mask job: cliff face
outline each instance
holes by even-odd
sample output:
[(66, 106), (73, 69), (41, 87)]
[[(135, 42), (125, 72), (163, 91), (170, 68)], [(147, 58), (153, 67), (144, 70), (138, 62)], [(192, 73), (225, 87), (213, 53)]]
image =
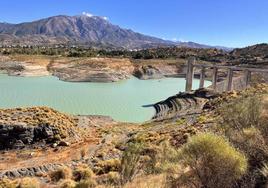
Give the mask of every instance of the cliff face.
[(9, 62), (4, 62), (0, 63), (0, 70), (2, 70), (4, 72), (8, 73), (8, 75), (13, 76), (47, 76), (50, 74), (46, 68), (45, 66), (35, 65), (34, 65), (31, 63), (24, 62), (8, 61)]
[(59, 77), (59, 79), (65, 81), (78, 82), (115, 82), (121, 80), (130, 78), (133, 72), (134, 68), (130, 61), (127, 59), (100, 58), (99, 58), (88, 58), (83, 60), (78, 59), (70, 61), (56, 61), (52, 63), (48, 67), (49, 71), (55, 76)]
[(21, 108), (0, 110), (0, 149), (17, 149), (36, 144), (38, 143), (42, 145), (43, 144), (57, 142), (57, 141), (72, 137), (75, 139), (79, 136), (77, 129), (77, 123), (73, 117), (56, 111), (52, 109), (45, 107)]
[(133, 64), (131, 63), (129, 59), (109, 58), (60, 58), (46, 57), (39, 58), (34, 56), (30, 56), (16, 57), (10, 58), (5, 56), (1, 56), (4, 57), (0, 59), (0, 71), (7, 73), (11, 76), (44, 76), (51, 75), (57, 76), (60, 80), (74, 82), (115, 82), (121, 80), (130, 78), (133, 74), (134, 68)]
[(121, 80), (127, 79), (134, 76), (140, 79), (157, 79), (165, 77), (175, 77), (185, 73), (184, 66), (183, 67), (184, 61), (177, 63), (173, 60), (165, 60), (157, 61), (159, 60), (150, 61), (134, 62), (126, 58), (67, 58), (43, 56), (16, 56), (12, 57), (4, 56), (0, 56), (0, 71), (6, 72), (11, 76), (44, 76), (52, 74), (53, 75), (64, 81), (77, 82), (115, 82)]
[(147, 65), (135, 66), (134, 75), (140, 79), (145, 79), (143, 80), (150, 79), (157, 79), (167, 77), (175, 77), (182, 73), (183, 73), (183, 66), (181, 66), (174, 64), (169, 65), (167, 64), (149, 64), (151, 65)]

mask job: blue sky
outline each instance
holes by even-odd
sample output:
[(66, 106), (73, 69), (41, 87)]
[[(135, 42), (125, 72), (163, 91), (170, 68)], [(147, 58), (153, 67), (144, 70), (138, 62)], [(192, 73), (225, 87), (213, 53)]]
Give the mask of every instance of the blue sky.
[(16, 23), (28, 21), (61, 14), (68, 15), (77, 15), (86, 12), (96, 15), (108, 17), (111, 22), (122, 27), (131, 29), (138, 32), (166, 39), (175, 40), (192, 41), (205, 44), (214, 45), (220, 45), (230, 47), (242, 47), (258, 43), (268, 42), (268, 0), (1, 0), (0, 7), (0, 22), (7, 22)]

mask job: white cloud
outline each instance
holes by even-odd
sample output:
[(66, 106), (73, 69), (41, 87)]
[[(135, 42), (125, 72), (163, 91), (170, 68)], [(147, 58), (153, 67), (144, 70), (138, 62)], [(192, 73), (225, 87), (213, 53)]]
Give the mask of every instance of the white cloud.
[(82, 14), (89, 17), (93, 17), (94, 15), (90, 13), (86, 12), (83, 12)]
[[(96, 15), (86, 12), (82, 12), (82, 15), (90, 17), (94, 17)], [(109, 20), (109, 18), (105, 16), (100, 17), (105, 20)]]
[(182, 42), (189, 42), (189, 41), (182, 38), (179, 38), (179, 41)]
[(171, 41), (176, 42), (190, 42), (182, 38), (181, 38), (174, 37), (170, 39)]

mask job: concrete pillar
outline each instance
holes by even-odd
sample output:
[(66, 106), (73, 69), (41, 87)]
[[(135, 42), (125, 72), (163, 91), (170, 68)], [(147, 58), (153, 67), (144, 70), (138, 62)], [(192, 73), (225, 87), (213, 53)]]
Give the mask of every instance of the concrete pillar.
[(232, 88), (233, 80), (233, 71), (230, 67), (228, 70), (226, 84), (226, 91), (231, 91), (233, 87)]
[(195, 59), (194, 57), (190, 57), (188, 60), (187, 65), (186, 81), (186, 92), (190, 92), (192, 89), (192, 85), (194, 74), (194, 69)]
[(199, 88), (204, 88), (205, 76), (205, 67), (202, 67), (200, 73), (200, 79)]
[(213, 67), (212, 83), (212, 87), (215, 91), (216, 90), (217, 84), (217, 80), (218, 68), (217, 67)]
[(250, 72), (247, 68), (244, 72), (244, 77), (245, 85), (247, 88), (250, 84), (251, 78), (251, 70)]

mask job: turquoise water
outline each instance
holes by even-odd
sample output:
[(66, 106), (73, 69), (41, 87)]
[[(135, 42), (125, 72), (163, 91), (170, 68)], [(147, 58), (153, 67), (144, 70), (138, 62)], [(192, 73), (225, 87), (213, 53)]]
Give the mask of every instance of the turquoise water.
[[(165, 99), (185, 89), (185, 78), (168, 78), (157, 80), (140, 80), (134, 77), (130, 79), (114, 83), (78, 83), (64, 82), (53, 76), (41, 77), (16, 77), (8, 76), (4, 74), (0, 74), (0, 108), (28, 107), (29, 106), (48, 106), (66, 113), (84, 115), (105, 115), (110, 116), (114, 119), (119, 121), (134, 122), (142, 122), (148, 120), (153, 116), (155, 112), (153, 108), (145, 108), (141, 106), (144, 105), (155, 103)], [(199, 81), (194, 79), (194, 88), (197, 88)], [(205, 85), (209, 85), (208, 81)]]

